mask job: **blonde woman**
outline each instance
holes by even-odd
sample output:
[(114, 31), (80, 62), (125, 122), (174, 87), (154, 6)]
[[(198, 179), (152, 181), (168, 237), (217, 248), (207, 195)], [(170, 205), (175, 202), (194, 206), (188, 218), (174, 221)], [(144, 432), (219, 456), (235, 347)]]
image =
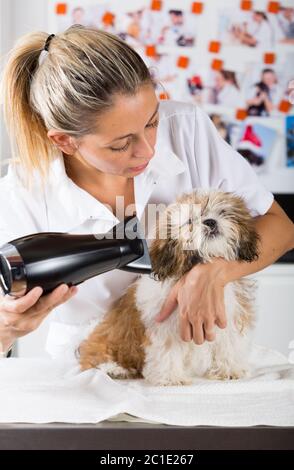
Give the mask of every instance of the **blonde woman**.
[[(158, 316), (158, 321), (164, 321), (178, 303), (181, 314), (181, 336), (184, 341), (193, 341), (198, 344), (214, 340), (215, 328), (226, 328), (223, 298), (224, 284), (267, 267), (294, 246), (294, 227), (283, 211), (273, 199), (273, 195), (262, 186), (248, 163), (221, 138), (207, 115), (195, 104), (168, 101), (158, 102), (150, 73), (140, 56), (123, 41), (106, 32), (75, 26), (56, 36), (40, 32), (22, 37), (12, 50), (4, 71), (3, 84), (4, 109), (14, 157), (7, 175), (0, 180), (0, 245), (21, 236), (41, 231), (79, 232), (88, 233), (108, 224), (112, 226), (123, 218), (130, 206), (136, 209), (138, 217), (142, 218), (150, 204), (171, 203), (179, 194), (201, 187), (235, 192), (243, 197), (256, 221), (256, 226), (261, 238), (260, 256), (258, 261), (250, 263), (227, 262), (217, 258), (212, 264), (196, 266), (175, 285)], [(52, 356), (72, 356), (77, 346), (92, 324), (100, 320), (110, 305), (137, 276), (132, 273), (110, 271), (73, 288), (62, 285), (49, 294), (42, 296), (42, 289), (38, 286), (18, 300), (2, 295), (0, 302), (0, 348), (4, 357), (17, 338), (35, 330), (50, 312), (52, 319), (46, 348)], [(124, 201), (124, 207), (118, 210), (118, 202)]]

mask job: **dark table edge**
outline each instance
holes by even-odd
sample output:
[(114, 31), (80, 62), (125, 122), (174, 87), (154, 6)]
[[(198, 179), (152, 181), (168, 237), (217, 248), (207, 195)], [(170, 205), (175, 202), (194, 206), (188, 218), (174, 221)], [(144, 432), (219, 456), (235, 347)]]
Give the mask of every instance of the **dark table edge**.
[(96, 424), (0, 424), (0, 450), (136, 450), (242, 450), (294, 450), (294, 427), (266, 426), (240, 427), (197, 426), (193, 427), (141, 423), (114, 422), (103, 422)]

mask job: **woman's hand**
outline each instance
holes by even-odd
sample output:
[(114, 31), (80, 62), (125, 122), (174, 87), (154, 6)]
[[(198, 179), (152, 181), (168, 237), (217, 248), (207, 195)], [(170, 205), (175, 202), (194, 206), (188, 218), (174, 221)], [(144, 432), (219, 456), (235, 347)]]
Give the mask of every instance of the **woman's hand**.
[(69, 288), (66, 284), (62, 284), (50, 293), (41, 297), (43, 291), (41, 287), (36, 287), (22, 297), (17, 299), (8, 295), (0, 296), (0, 352), (8, 351), (18, 337), (24, 336), (29, 333), (35, 330), (45, 318), (54, 308), (70, 299), (77, 291), (76, 287)]
[(180, 321), (180, 332), (181, 338), (185, 341), (193, 341), (200, 346), (205, 340), (212, 341), (215, 339), (215, 324), (220, 328), (226, 328), (226, 317), (224, 303), (224, 290), (225, 282), (223, 274), (223, 260), (217, 257), (212, 263), (195, 266), (178, 281), (172, 289), (159, 314), (155, 319), (160, 322), (166, 320), (178, 305), (179, 309)]

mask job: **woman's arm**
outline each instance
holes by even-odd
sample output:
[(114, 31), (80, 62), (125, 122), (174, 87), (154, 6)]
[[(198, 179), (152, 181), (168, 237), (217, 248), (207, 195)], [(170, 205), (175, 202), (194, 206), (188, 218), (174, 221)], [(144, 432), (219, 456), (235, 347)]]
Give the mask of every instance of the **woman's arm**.
[(273, 102), (271, 101), (266, 93), (263, 93), (263, 99), (265, 107), (267, 112), (270, 113), (275, 109), (275, 106)]
[(226, 283), (236, 280), (259, 271), (272, 264), (284, 254), (294, 248), (294, 225), (276, 201), (275, 200), (266, 214), (255, 218), (255, 226), (260, 238), (260, 252), (257, 260), (250, 263), (246, 262), (232, 261), (229, 262), (222, 259), (216, 261), (222, 269), (220, 274)]
[(213, 341), (215, 337), (215, 324), (221, 328), (226, 328), (226, 319), (224, 301), (224, 288), (226, 284), (258, 271), (273, 263), (288, 251), (294, 248), (294, 225), (275, 200), (265, 215), (256, 217), (255, 222), (257, 231), (260, 237), (260, 247), (258, 260), (252, 262), (236, 261), (227, 261), (221, 258), (217, 258), (211, 263), (195, 266), (175, 284), (156, 319), (158, 321), (163, 321), (168, 318), (178, 305), (179, 308), (181, 337), (185, 342), (193, 339), (196, 344), (202, 344), (204, 340)]
[(256, 46), (257, 42), (253, 35), (250, 34), (240, 28), (235, 28), (233, 31), (234, 36), (242, 43), (247, 45), (250, 46)]

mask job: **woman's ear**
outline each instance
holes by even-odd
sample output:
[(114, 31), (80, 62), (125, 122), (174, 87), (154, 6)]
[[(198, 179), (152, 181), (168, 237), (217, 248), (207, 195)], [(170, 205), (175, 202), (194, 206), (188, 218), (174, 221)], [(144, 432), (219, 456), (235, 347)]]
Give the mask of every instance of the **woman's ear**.
[(77, 148), (76, 142), (75, 141), (73, 137), (61, 132), (52, 129), (47, 132), (47, 134), (48, 138), (52, 141), (55, 146), (59, 148), (62, 152), (68, 155), (72, 155), (76, 152)]

